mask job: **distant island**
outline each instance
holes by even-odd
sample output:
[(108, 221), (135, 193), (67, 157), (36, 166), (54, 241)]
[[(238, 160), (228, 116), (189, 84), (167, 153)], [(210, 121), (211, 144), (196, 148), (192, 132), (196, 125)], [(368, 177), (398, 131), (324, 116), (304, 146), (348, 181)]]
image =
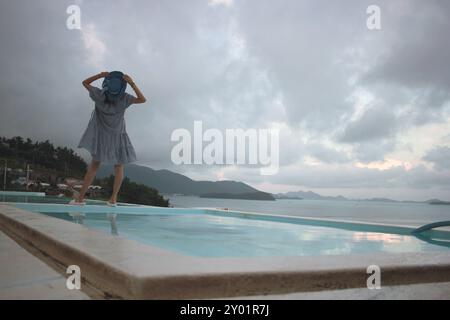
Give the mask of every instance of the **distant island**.
[(273, 194), (257, 191), (259, 192), (245, 193), (210, 193), (202, 194), (198, 197), (203, 198), (208, 198), (229, 199), (252, 200), (273, 201), (275, 201), (275, 198), (271, 195)]
[(310, 191), (290, 191), (290, 192), (274, 194), (272, 195), (277, 199), (298, 200), (304, 200), (302, 199), (311, 200), (348, 200), (348, 199), (342, 196), (323, 196), (314, 192)]
[(450, 205), (450, 202), (448, 201), (434, 200), (431, 200), (427, 201), (429, 204), (434, 205)]
[(376, 197), (372, 198), (358, 199), (347, 198), (341, 195), (335, 196), (323, 196), (317, 193), (310, 191), (298, 191), (289, 191), (291, 192), (272, 194), (276, 200), (298, 200), (302, 199), (307, 200), (323, 200), (346, 201), (362, 201), (379, 202), (402, 203), (413, 203), (422, 204), (424, 203), (434, 205), (450, 205), (450, 201), (444, 201), (437, 199), (430, 199), (425, 201), (409, 200), (397, 200), (386, 198), (382, 198)]
[(276, 194), (273, 195), (276, 200), (303, 200), (303, 198), (301, 197), (296, 197), (294, 196), (290, 197), (282, 195), (274, 195)]
[[(198, 196), (204, 198), (238, 199), (255, 200), (320, 200), (343, 201), (369, 201), (373, 202), (410, 203), (430, 203), (433, 201), (442, 201), (437, 199), (432, 199), (425, 201), (416, 201), (408, 200), (402, 201), (385, 198), (377, 198), (357, 199), (347, 198), (341, 195), (335, 196), (326, 196), (310, 191), (292, 191), (284, 193), (269, 194), (259, 190), (245, 183), (238, 181), (227, 180), (217, 181), (204, 181), (194, 180), (184, 175), (165, 169), (156, 170), (149, 167), (135, 164), (130, 164), (125, 166), (125, 175), (133, 181), (146, 185), (157, 190), (161, 193), (167, 195)], [(105, 164), (101, 166), (97, 174), (99, 178), (107, 177), (115, 172), (113, 166)], [(263, 196), (259, 193), (266, 193)]]

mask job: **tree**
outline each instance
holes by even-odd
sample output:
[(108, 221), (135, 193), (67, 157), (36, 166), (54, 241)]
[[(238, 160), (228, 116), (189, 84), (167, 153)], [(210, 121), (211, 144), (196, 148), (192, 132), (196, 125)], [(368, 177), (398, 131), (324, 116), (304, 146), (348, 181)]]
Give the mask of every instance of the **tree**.
[[(121, 187), (119, 195), (119, 201), (122, 202), (154, 206), (169, 207), (169, 201), (165, 199), (160, 195), (156, 189), (147, 186), (142, 184), (138, 184), (131, 181), (127, 176), (123, 181)], [(99, 183), (104, 189), (107, 194), (111, 194), (113, 187), (114, 177), (115, 176), (111, 175), (99, 181)]]

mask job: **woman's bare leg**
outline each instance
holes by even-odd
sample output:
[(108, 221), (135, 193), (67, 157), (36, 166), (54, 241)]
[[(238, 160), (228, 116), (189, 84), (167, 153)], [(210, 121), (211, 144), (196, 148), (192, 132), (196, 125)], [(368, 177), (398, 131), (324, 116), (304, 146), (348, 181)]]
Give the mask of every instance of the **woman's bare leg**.
[(77, 199), (80, 203), (84, 201), (85, 194), (92, 183), (95, 177), (97, 171), (100, 166), (100, 161), (96, 161), (92, 160), (85, 175), (83, 185), (77, 198)]
[(111, 202), (109, 203), (115, 203), (117, 202), (117, 198), (122, 182), (124, 173), (124, 169), (123, 165), (117, 164), (114, 166), (115, 174), (113, 189), (113, 192), (109, 201)]

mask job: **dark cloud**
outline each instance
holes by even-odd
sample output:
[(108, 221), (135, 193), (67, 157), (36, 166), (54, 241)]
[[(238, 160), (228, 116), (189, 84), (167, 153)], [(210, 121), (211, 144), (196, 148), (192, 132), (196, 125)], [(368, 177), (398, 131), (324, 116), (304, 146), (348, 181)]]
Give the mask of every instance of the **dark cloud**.
[(447, 40), (447, 35), (450, 28), (450, 3), (446, 1), (433, 0), (428, 2), (418, 1), (398, 1), (386, 3), (383, 7), (383, 21), (386, 22), (386, 27), (382, 29), (383, 38), (372, 47), (377, 53), (368, 64), (368, 68), (360, 74), (359, 81), (360, 85), (370, 88), (380, 96), (385, 96), (386, 105), (390, 108), (398, 109), (409, 105), (411, 115), (410, 120), (412, 125), (421, 125), (438, 121), (448, 114), (450, 102), (450, 75), (446, 67), (450, 53), (450, 44)]
[(396, 144), (395, 140), (383, 139), (379, 140), (367, 141), (358, 143), (354, 143), (352, 147), (353, 155), (354, 159), (362, 162), (369, 163), (375, 161), (380, 161), (384, 160), (386, 154), (395, 150)]
[[(0, 1), (0, 67), (3, 75), (0, 81), (1, 108), (0, 136), (22, 135), (41, 140), (45, 139), (75, 148), (90, 117), (92, 104), (80, 82), (88, 76), (102, 70), (123, 70), (132, 75), (150, 102), (127, 110), (127, 129), (138, 153), (139, 163), (193, 174), (193, 177), (215, 177), (219, 169), (203, 166), (194, 168), (174, 166), (170, 159), (172, 131), (177, 128), (192, 128), (194, 120), (202, 120), (206, 128), (266, 128), (276, 123), (281, 124), (280, 163), (285, 168), (297, 167), (302, 174), (298, 180), (282, 174), (273, 178), (276, 183), (318, 186), (358, 188), (364, 179), (370, 179), (370, 187), (389, 186), (394, 171), (363, 171), (351, 165), (356, 161), (370, 162), (380, 160), (399, 146), (398, 140), (404, 132), (429, 124), (448, 123), (450, 78), (446, 65), (450, 52), (447, 34), (449, 27), (449, 2), (436, 0), (378, 1), (382, 11), (382, 30), (373, 32), (366, 28), (366, 9), (373, 1), (350, 0), (343, 2), (321, 0), (317, 1), (269, 0), (234, 1), (231, 6), (209, 6), (207, 0), (177, 1), (150, 1), (138, 0), (109, 3), (105, 1)], [(442, 177), (421, 169), (397, 176), (411, 184), (443, 186)], [(78, 2), (82, 11), (82, 30), (68, 30), (65, 25), (67, 6)], [(444, 153), (433, 150), (424, 159), (442, 170)], [(254, 170), (244, 168), (241, 180), (257, 183), (266, 181)], [(303, 167), (303, 163), (309, 156), (323, 163), (315, 169)], [(322, 172), (327, 172), (328, 178), (323, 181)]]
[(386, 50), (374, 67), (365, 75), (366, 79), (371, 81), (392, 82), (404, 87), (425, 89), (430, 88), (435, 89), (437, 95), (442, 97), (442, 90), (450, 90), (450, 76), (445, 67), (448, 63), (448, 58), (450, 54), (450, 44), (446, 40), (450, 26), (448, 16), (450, 12), (450, 5), (449, 1), (432, 0), (427, 2), (419, 1), (399, 1), (402, 5), (393, 3), (386, 6), (385, 20), (390, 19), (387, 28), (391, 28), (386, 35)]
[(349, 161), (349, 158), (345, 153), (332, 148), (327, 147), (321, 144), (312, 144), (307, 146), (307, 153), (316, 159), (321, 161), (325, 163), (345, 163)]
[(386, 138), (391, 138), (396, 131), (398, 123), (397, 118), (390, 110), (382, 108), (373, 108), (368, 110), (362, 115), (360, 119), (348, 123), (340, 137), (339, 140), (346, 143), (355, 143), (367, 141), (374, 141)]
[(450, 170), (450, 147), (442, 146), (438, 146), (429, 151), (423, 158), (426, 161), (433, 163), (434, 167), (439, 171), (444, 170)]

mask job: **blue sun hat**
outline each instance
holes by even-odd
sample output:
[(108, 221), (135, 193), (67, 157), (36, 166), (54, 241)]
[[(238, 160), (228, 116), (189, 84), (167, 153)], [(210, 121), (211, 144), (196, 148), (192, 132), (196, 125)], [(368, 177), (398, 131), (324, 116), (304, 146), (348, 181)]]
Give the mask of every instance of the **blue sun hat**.
[(115, 102), (119, 100), (125, 93), (127, 85), (126, 81), (123, 78), (124, 74), (119, 71), (111, 71), (105, 78), (102, 84), (102, 93), (106, 96), (107, 101), (111, 102)]

